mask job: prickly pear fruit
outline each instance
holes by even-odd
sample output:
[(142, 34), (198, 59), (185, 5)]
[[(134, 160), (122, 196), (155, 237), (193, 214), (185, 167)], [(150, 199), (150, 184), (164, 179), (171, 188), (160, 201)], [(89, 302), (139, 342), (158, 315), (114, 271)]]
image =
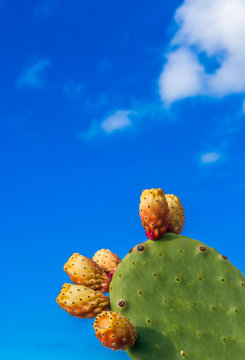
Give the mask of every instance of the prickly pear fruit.
[(134, 327), (126, 317), (118, 313), (110, 311), (103, 311), (96, 317), (95, 322), (93, 326), (95, 330), (96, 334), (95, 334), (102, 344), (104, 346), (114, 350), (124, 350), (130, 347), (135, 343), (137, 336), (136, 331)]
[(149, 190), (144, 190), (141, 195), (140, 202), (140, 215), (142, 223), (143, 228), (145, 229), (146, 235), (150, 240), (155, 240), (163, 236), (167, 230), (169, 222), (169, 210), (165, 196), (163, 190), (159, 189), (153, 189)]
[(81, 255), (78, 253), (74, 253), (65, 264), (64, 267), (65, 272), (70, 276), (70, 278), (74, 283), (87, 286), (88, 287), (95, 290), (99, 290), (103, 292), (108, 292), (110, 280), (111, 280), (111, 276), (105, 273), (105, 271), (100, 268), (98, 264), (89, 258)]
[(179, 234), (182, 232), (185, 220), (184, 211), (183, 207), (179, 198), (176, 196), (172, 194), (165, 194), (165, 198), (166, 198), (169, 209), (169, 225), (167, 231)]
[(117, 255), (113, 253), (108, 249), (101, 249), (95, 253), (92, 259), (94, 261), (100, 266), (100, 268), (111, 275), (114, 273), (118, 265), (121, 261), (121, 260)]
[(86, 287), (87, 286), (73, 284), (65, 283), (62, 287), (60, 292), (56, 300), (62, 309), (66, 310), (70, 315), (75, 316), (79, 318), (93, 318), (97, 316), (101, 312), (108, 309), (109, 305), (109, 298), (105, 295), (98, 291), (93, 290)]

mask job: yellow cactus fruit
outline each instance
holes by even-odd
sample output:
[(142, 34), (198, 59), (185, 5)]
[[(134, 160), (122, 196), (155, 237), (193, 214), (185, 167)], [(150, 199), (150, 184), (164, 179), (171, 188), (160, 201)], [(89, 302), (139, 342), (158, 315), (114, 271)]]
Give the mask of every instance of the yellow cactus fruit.
[(87, 286), (73, 284), (65, 283), (62, 287), (60, 292), (56, 300), (60, 307), (66, 311), (71, 315), (80, 318), (93, 318), (97, 316), (101, 312), (108, 309), (109, 305), (109, 298), (105, 295), (98, 291), (93, 290), (86, 287)]
[(167, 201), (170, 212), (169, 213), (169, 223), (168, 232), (172, 232), (178, 234), (182, 232), (185, 220), (184, 210), (180, 200), (178, 197), (172, 194), (166, 194), (165, 196)]
[(101, 269), (102, 269), (106, 272), (112, 275), (115, 271), (118, 265), (121, 261), (121, 260), (117, 255), (113, 253), (108, 249), (101, 249), (95, 253), (92, 259), (94, 261), (99, 265)]
[(108, 292), (109, 288), (109, 285), (111, 278), (105, 271), (100, 268), (98, 264), (89, 258), (81, 255), (78, 253), (74, 253), (65, 264), (64, 267), (65, 272), (70, 276), (70, 278), (74, 283), (87, 286), (88, 287), (95, 290), (99, 290), (103, 292)]

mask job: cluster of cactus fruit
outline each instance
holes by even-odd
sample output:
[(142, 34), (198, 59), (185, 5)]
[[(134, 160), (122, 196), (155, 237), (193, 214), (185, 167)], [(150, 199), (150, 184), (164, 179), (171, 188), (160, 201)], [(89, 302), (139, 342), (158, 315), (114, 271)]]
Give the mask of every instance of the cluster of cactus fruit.
[[(183, 206), (177, 196), (164, 194), (162, 189), (143, 190), (140, 200), (139, 214), (148, 239), (132, 248), (123, 260), (107, 249), (98, 250), (91, 259), (76, 253), (72, 255), (63, 268), (75, 284), (65, 283), (57, 298), (58, 304), (71, 315), (80, 318), (95, 318), (94, 326), (95, 334), (103, 345), (113, 350), (126, 350), (132, 360), (175, 360), (180, 359), (205, 360), (245, 360), (245, 279), (241, 272), (233, 266), (226, 256), (220, 254), (214, 249), (196, 240), (180, 235), (183, 229), (185, 219)], [(105, 295), (109, 291), (109, 297)]]

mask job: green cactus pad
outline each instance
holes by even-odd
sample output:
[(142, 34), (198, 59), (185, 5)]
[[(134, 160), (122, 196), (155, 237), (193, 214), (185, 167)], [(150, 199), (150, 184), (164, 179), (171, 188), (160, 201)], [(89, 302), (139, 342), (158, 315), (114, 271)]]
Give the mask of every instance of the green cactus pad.
[(135, 327), (138, 335), (135, 345), (127, 350), (128, 355), (134, 360), (176, 360), (180, 359), (201, 360), (245, 360), (245, 279), (241, 272), (231, 264), (227, 258), (219, 254), (216, 250), (190, 238), (172, 233), (168, 233), (156, 241), (148, 240), (140, 245), (136, 245), (117, 267), (110, 285), (110, 310), (121, 313), (127, 317)]

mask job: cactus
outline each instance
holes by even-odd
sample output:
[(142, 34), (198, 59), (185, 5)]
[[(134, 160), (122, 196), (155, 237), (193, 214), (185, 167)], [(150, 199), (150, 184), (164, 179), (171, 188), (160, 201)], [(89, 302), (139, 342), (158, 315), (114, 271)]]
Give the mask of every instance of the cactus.
[(60, 293), (56, 299), (61, 308), (67, 311), (70, 315), (75, 316), (79, 318), (93, 318), (97, 316), (101, 311), (108, 309), (109, 305), (109, 300), (107, 296), (98, 291), (93, 290), (82, 285), (79, 285), (66, 283), (62, 287)]
[(212, 360), (237, 360), (244, 359), (245, 347), (245, 279), (241, 272), (232, 265), (226, 256), (220, 255), (216, 250), (188, 237), (167, 232), (162, 238), (155, 241), (148, 240), (134, 247), (122, 261), (115, 272), (110, 285), (110, 310), (118, 312), (127, 317), (136, 328), (138, 338), (134, 346), (127, 350), (128, 355), (134, 360), (158, 360), (162, 359), (169, 360), (185, 358), (197, 360), (207, 359)]
[[(94, 325), (96, 335), (103, 345), (114, 350), (126, 350), (132, 360), (179, 360), (183, 359), (198, 360), (245, 360), (245, 278), (239, 270), (233, 266), (226, 256), (220, 254), (214, 249), (196, 240), (179, 234), (183, 228), (185, 218), (181, 201), (174, 195), (165, 195), (161, 189), (143, 190), (140, 205), (140, 215), (143, 226), (149, 239), (133, 247), (122, 261), (108, 250), (102, 249), (95, 254), (92, 260), (75, 253), (64, 268), (74, 282), (82, 285), (66, 284), (57, 300), (60, 306), (72, 315), (83, 317), (82, 312), (85, 305), (80, 299), (80, 313), (75, 313), (73, 293), (68, 295), (70, 287), (81, 286), (89, 291), (99, 293), (91, 289), (100, 289), (105, 292), (109, 287), (109, 311), (105, 311), (108, 305), (101, 292), (98, 301), (100, 305), (96, 307), (97, 315)], [(86, 316), (91, 317), (96, 314), (93, 308)], [(105, 309), (100, 304), (104, 301)]]

